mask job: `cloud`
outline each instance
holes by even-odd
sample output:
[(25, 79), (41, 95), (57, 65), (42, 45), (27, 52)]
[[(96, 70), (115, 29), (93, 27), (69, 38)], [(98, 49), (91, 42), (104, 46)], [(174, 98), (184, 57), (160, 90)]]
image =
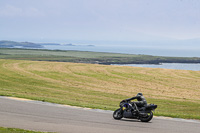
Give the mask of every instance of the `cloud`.
[(22, 8), (11, 5), (5, 5), (4, 7), (0, 7), (0, 16), (5, 17), (38, 17), (45, 16), (44, 12), (43, 12), (36, 8), (32, 7)]

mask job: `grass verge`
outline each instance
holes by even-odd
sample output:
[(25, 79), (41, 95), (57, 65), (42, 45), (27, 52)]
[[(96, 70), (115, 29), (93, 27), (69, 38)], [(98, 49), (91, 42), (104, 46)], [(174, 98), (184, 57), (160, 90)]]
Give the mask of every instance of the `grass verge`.
[(15, 128), (8, 128), (0, 127), (0, 133), (46, 133), (48, 132), (44, 132), (32, 131), (26, 130)]

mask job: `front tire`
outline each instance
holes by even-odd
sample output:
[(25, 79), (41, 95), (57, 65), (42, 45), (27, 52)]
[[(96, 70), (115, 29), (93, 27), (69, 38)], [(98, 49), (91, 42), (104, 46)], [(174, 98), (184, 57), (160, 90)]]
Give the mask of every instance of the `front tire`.
[(153, 112), (149, 112), (151, 113), (148, 113), (148, 115), (144, 117), (140, 117), (140, 120), (143, 122), (149, 122), (153, 117)]
[(119, 120), (123, 117), (121, 108), (120, 108), (116, 110), (115, 110), (113, 114), (113, 118), (117, 120)]

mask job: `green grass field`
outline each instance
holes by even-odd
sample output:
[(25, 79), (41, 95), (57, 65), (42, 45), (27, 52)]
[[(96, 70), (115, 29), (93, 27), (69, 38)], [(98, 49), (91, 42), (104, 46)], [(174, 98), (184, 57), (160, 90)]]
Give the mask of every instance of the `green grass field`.
[(160, 56), (142, 55), (129, 54), (111, 53), (96, 52), (78, 51), (73, 51), (55, 50), (51, 50), (31, 49), (18, 49), (4, 48), (0, 48), (0, 59), (11, 59), (24, 60), (41, 61), (45, 61), (66, 62), (82, 63), (103, 64), (149, 64), (170, 63), (200, 63), (200, 58), (194, 58), (196, 57), (191, 58), (187, 57), (164, 57)]
[(158, 105), (158, 109), (156, 109), (155, 115), (162, 116), (166, 116), (193, 119), (200, 119), (200, 71), (174, 70), (165, 69), (145, 68), (121, 66), (113, 66), (92, 64), (74, 63), (55, 62), (35, 61), (13, 60), (8, 60), (0, 59), (0, 95), (25, 98), (56, 103), (65, 104), (76, 106), (102, 109), (109, 110), (114, 110), (118, 108), (118, 105), (121, 100), (134, 96), (139, 92), (142, 92), (147, 99), (149, 103), (154, 103)]
[(0, 133), (46, 133), (48, 132), (44, 132), (32, 131), (26, 130), (14, 128), (6, 128), (0, 127)]

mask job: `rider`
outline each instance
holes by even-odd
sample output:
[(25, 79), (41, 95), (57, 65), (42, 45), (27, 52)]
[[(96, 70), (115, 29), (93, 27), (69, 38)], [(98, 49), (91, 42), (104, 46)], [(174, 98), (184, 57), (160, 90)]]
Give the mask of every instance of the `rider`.
[(135, 97), (129, 98), (125, 100), (122, 101), (130, 101), (136, 99), (139, 101), (135, 102), (133, 102), (137, 105), (136, 110), (137, 111), (138, 111), (137, 107), (143, 107), (147, 106), (147, 102), (145, 98), (142, 93), (138, 93)]

